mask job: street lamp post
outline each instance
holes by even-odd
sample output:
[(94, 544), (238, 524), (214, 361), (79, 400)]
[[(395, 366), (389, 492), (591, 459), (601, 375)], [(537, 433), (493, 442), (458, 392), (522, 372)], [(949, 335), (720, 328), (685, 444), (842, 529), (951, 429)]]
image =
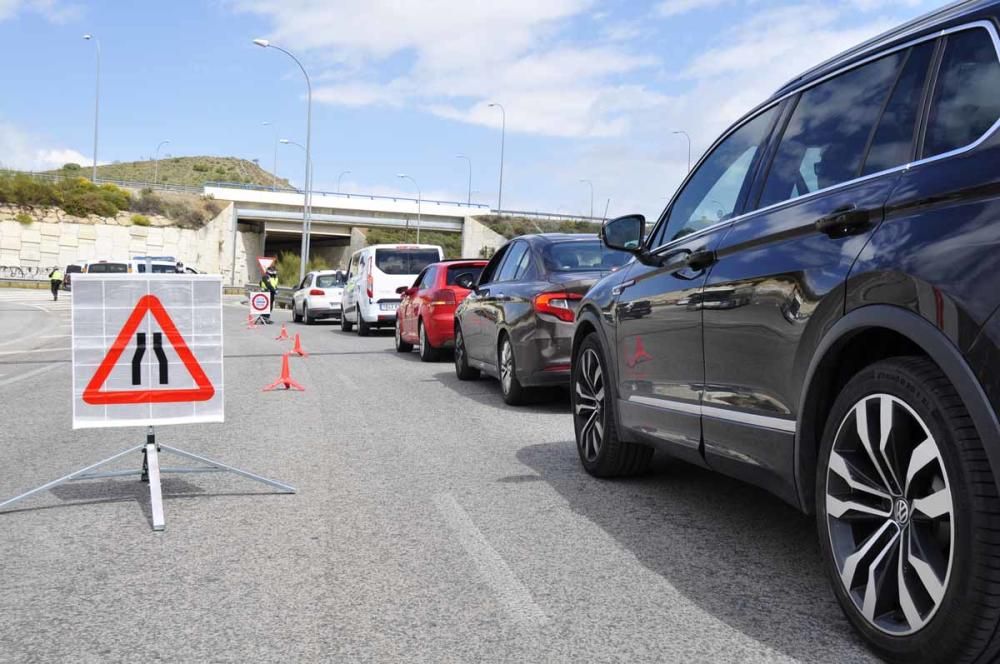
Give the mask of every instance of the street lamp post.
[(678, 130), (671, 133), (677, 135), (682, 135), (686, 138), (687, 142), (687, 169), (689, 173), (691, 169), (691, 141), (690, 137), (686, 131)]
[[(285, 138), (281, 138), (278, 142), (282, 144), (288, 145), (292, 145), (297, 147), (305, 153), (305, 146), (299, 143)], [(312, 178), (312, 173), (310, 173), (310, 181)]]
[(303, 222), (303, 236), (302, 240), (299, 281), (304, 280), (309, 256), (311, 224), (311, 201), (312, 179), (311, 156), (311, 106), (312, 96), (311, 81), (307, 72), (299, 60), (288, 51), (264, 39), (254, 39), (253, 43), (263, 48), (273, 48), (285, 54), (296, 63), (304, 75), (307, 87), (307, 116), (305, 154), (305, 182)]
[(498, 215), (502, 207), (502, 188), (503, 182), (504, 160), (505, 130), (505, 109), (500, 103), (491, 103), (487, 106), (491, 108), (495, 107), (500, 109), (502, 120), (501, 145), (500, 158), (499, 188), (498, 193), (498, 204), (497, 208)]
[(101, 51), (100, 42), (97, 38), (90, 34), (84, 34), (83, 39), (88, 41), (93, 40), (96, 46), (96, 66), (95, 89), (95, 104), (94, 127), (93, 150), (92, 181), (96, 184), (97, 178), (98, 142), (99, 112)]
[(397, 177), (402, 179), (406, 179), (412, 182), (417, 189), (418, 195), (418, 208), (417, 231), (417, 236), (416, 240), (419, 245), (420, 239), (421, 217), (421, 212), (422, 196), (420, 188), (414, 178), (406, 174), (398, 174)]
[(590, 189), (590, 216), (592, 219), (594, 215), (593, 211), (594, 199), (594, 189), (592, 181), (588, 179), (581, 179), (579, 183), (585, 183), (589, 185)]
[(278, 153), (278, 130), (275, 124), (269, 121), (263, 121), (260, 126), (272, 126), (274, 136), (273, 157), (273, 169), (272, 173), (273, 177), (272, 184), (272, 191), (276, 190), (278, 175), (277, 176)]
[(341, 192), (341, 180), (344, 175), (352, 174), (352, 171), (346, 170), (341, 172), (338, 176), (337, 183), (337, 193), (340, 194)]
[(153, 185), (157, 184), (158, 180), (158, 156), (160, 149), (163, 145), (168, 144), (172, 141), (168, 140), (164, 140), (159, 143), (156, 148), (154, 156), (154, 174)]
[(456, 158), (465, 159), (468, 163), (468, 186), (467, 205), (471, 206), (472, 180), (472, 167), (471, 158), (461, 154), (456, 156)]

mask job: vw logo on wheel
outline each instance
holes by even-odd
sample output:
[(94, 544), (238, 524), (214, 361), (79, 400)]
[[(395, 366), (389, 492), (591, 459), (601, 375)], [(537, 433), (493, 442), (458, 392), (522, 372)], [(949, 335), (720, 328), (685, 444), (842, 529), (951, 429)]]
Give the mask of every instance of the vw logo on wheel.
[(894, 511), (896, 520), (899, 525), (905, 525), (909, 518), (909, 504), (904, 500), (901, 499), (896, 501), (896, 503)]

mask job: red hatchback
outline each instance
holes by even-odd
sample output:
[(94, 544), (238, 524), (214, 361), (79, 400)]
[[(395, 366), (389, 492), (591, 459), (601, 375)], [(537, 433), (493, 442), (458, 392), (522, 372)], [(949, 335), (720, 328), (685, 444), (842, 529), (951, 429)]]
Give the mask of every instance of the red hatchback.
[(457, 284), (461, 278), (462, 283), (475, 283), (488, 260), (461, 259), (435, 263), (428, 266), (418, 275), (413, 285), (409, 287), (401, 287), (396, 291), (403, 297), (396, 314), (395, 345), (397, 352), (403, 353), (411, 351), (415, 345), (419, 346), (421, 360), (429, 362), (438, 359), (441, 349), (453, 347), (454, 337), (454, 314), (457, 307), (471, 291)]

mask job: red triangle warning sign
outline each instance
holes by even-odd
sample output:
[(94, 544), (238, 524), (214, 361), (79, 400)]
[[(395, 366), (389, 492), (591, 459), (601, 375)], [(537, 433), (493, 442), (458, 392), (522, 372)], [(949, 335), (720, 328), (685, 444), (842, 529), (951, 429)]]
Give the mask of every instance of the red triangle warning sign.
[[(152, 295), (144, 295), (139, 301), (82, 394), (83, 402), (93, 405), (115, 405), (145, 403), (170, 403), (207, 401), (215, 395), (215, 389), (202, 368), (158, 298)], [(147, 314), (151, 313), (179, 358), (195, 382), (196, 388), (169, 389), (171, 388), (101, 391), (109, 376)], [(133, 373), (145, 350), (145, 334), (138, 333), (137, 355), (133, 360)], [(161, 383), (166, 383), (166, 367), (162, 348), (154, 343), (154, 351), (161, 362)], [(139, 380), (135, 376), (132, 381), (137, 384)], [(154, 335), (158, 343), (158, 335)]]

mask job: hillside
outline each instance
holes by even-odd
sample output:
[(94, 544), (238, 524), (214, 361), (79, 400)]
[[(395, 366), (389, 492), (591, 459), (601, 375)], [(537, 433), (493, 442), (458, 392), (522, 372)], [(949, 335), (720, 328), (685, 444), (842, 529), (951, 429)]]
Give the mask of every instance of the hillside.
[[(205, 183), (213, 181), (271, 186), (273, 182), (273, 176), (253, 162), (233, 157), (192, 156), (160, 158), (158, 168), (158, 183), (191, 186), (201, 186)], [(152, 182), (154, 174), (154, 162), (149, 160), (134, 162), (122, 162), (98, 166), (98, 178), (102, 179), (135, 182)], [(49, 172), (55, 174), (74, 174), (89, 175), (90, 169), (76, 164), (67, 164), (61, 169)], [(280, 189), (292, 189), (287, 180), (279, 178), (276, 185)]]

